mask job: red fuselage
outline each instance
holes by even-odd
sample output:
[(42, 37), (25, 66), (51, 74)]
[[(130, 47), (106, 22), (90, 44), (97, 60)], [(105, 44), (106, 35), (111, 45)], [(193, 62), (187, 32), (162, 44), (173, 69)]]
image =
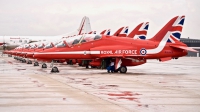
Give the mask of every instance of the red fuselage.
[[(132, 58), (153, 59), (163, 58), (168, 57), (179, 57), (187, 55), (187, 51), (185, 50), (177, 49), (170, 47), (171, 43), (167, 43), (167, 42), (163, 45), (159, 45), (160, 42), (156, 42), (147, 40), (139, 40), (141, 39), (134, 40), (130, 38), (122, 37), (119, 38), (114, 36), (102, 36), (102, 38), (100, 39), (87, 42), (81, 43), (67, 47), (54, 47), (43, 51), (38, 53), (34, 53), (34, 58), (45, 59), (52, 59), (50, 60), (57, 59), (93, 59), (100, 58), (113, 57)], [(185, 44), (181, 43), (179, 43), (179, 45), (183, 46), (187, 46)], [(156, 52), (155, 53), (150, 51), (151, 49)], [(157, 50), (158, 47), (163, 49), (159, 50)], [(148, 53), (149, 51), (152, 53)]]

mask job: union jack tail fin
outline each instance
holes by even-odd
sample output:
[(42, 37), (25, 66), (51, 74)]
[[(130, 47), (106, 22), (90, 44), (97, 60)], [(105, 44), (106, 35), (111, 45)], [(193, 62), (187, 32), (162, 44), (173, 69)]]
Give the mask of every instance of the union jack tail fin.
[(84, 16), (81, 22), (80, 27), (78, 29), (78, 35), (81, 35), (83, 33), (89, 33), (91, 30), (90, 22), (89, 18), (85, 16), (85, 18)]
[(154, 37), (153, 37), (150, 39), (148, 40), (154, 41), (158, 41), (159, 42), (163, 40), (163, 39), (167, 39), (167, 41), (171, 33), (171, 31), (176, 30), (176, 26), (178, 21), (180, 21), (180, 17), (178, 16), (177, 16), (173, 18), (158, 32)]
[(144, 39), (145, 41), (147, 33), (149, 25), (149, 22), (144, 22), (140, 24), (134, 29), (132, 31), (127, 37), (129, 37), (135, 39)]
[(167, 41), (168, 42), (172, 43), (176, 43), (176, 42), (180, 41), (181, 33), (182, 33), (182, 29), (184, 24), (185, 16), (179, 16), (175, 22), (174, 23), (172, 27), (172, 30), (169, 32), (171, 32), (170, 36)]
[(100, 34), (106, 35), (110, 35), (110, 29), (105, 29), (107, 30), (103, 30)]
[(123, 28), (121, 32), (120, 32), (118, 36), (121, 37), (126, 37), (128, 33), (128, 26), (127, 26)]
[(96, 31), (91, 31), (87, 34), (96, 34)]
[(158, 51), (162, 50), (164, 46), (165, 46), (167, 42), (170, 43), (172, 43), (168, 45), (173, 48), (185, 50), (195, 52), (199, 52), (195, 50), (191, 48), (190, 48), (186, 45), (184, 43), (180, 42), (180, 38), (182, 31), (183, 26), (185, 18), (185, 16), (177, 16), (173, 18), (156, 34), (152, 39), (148, 39), (150, 40), (159, 42), (158, 48), (154, 50), (151, 50), (147, 51), (150, 55), (150, 53), (154, 53), (154, 51)]
[(124, 27), (122, 27), (116, 31), (113, 35), (113, 36), (126, 37), (128, 32), (128, 26)]

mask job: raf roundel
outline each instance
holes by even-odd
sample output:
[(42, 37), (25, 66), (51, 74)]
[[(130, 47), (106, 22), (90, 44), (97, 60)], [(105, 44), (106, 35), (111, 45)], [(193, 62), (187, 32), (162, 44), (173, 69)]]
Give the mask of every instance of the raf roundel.
[(146, 55), (147, 52), (145, 48), (142, 48), (140, 51), (141, 56), (142, 55)]

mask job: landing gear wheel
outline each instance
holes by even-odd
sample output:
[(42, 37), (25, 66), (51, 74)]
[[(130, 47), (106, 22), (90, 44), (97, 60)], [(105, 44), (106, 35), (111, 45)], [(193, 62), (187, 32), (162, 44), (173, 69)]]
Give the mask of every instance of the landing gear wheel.
[(21, 63), (26, 63), (26, 60), (24, 59), (20, 60), (23, 62)]
[(28, 60), (27, 64), (32, 64), (32, 61), (30, 60)]
[(53, 73), (59, 72), (58, 68), (57, 67), (53, 67), (51, 71)]
[(119, 69), (120, 73), (126, 73), (127, 71), (127, 67), (125, 66), (121, 66)]
[(39, 66), (39, 64), (40, 63), (36, 62), (35, 61), (34, 66)]
[(90, 68), (88, 67), (90, 66), (86, 65), (86, 69)]
[(42, 68), (47, 68), (47, 66), (44, 62), (42, 65)]

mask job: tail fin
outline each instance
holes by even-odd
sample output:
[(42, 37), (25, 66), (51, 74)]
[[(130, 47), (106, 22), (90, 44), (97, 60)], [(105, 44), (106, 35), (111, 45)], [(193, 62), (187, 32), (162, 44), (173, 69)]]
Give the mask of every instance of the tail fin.
[(122, 27), (116, 31), (113, 35), (114, 36), (122, 37), (126, 37), (128, 32), (128, 26), (124, 27)]
[(113, 35), (114, 36), (118, 36), (121, 31), (122, 31), (124, 27), (122, 27), (118, 29)]
[[(160, 30), (153, 38), (152, 38), (148, 40), (160, 42), (159, 43), (158, 45), (157, 48), (152, 49), (148, 49), (147, 52), (147, 54), (155, 54), (160, 52), (161, 51), (162, 51), (166, 44), (169, 39), (172, 38), (172, 39), (175, 44), (175, 42), (182, 43), (180, 42), (179, 41), (174, 39), (173, 36), (174, 34), (176, 38), (177, 37), (180, 38), (181, 33), (183, 24), (184, 22), (185, 16), (177, 16), (173, 18)], [(183, 42), (182, 45), (184, 45)], [(178, 35), (177, 33), (178, 31)]]
[(167, 42), (170, 43), (179, 43), (177, 44), (172, 44), (170, 45), (171, 47), (185, 50), (193, 52), (198, 52), (198, 51), (192, 48), (187, 47), (186, 45), (184, 46), (180, 45), (184, 43), (180, 42), (181, 32), (182, 34), (182, 29), (184, 24), (185, 16), (179, 16), (177, 20), (176, 21), (175, 23), (174, 21), (173, 27), (171, 31), (170, 37), (168, 38)]
[(126, 37), (128, 33), (128, 26), (127, 26), (123, 28), (121, 32), (120, 32), (118, 36), (121, 37)]
[(71, 37), (75, 35), (79, 35), (84, 34), (91, 32), (91, 29), (90, 22), (89, 18), (85, 16), (85, 18), (84, 16), (78, 29), (79, 30), (77, 30), (67, 33), (60, 35), (57, 36), (61, 36), (63, 38), (67, 37)]
[(179, 16), (175, 22), (174, 21), (173, 27), (171, 31), (171, 34), (167, 42), (174, 43), (179, 42), (177, 41), (181, 41), (180, 40), (181, 35), (184, 22), (185, 18), (185, 16)]
[(170, 30), (171, 32), (174, 27), (173, 25), (177, 23), (176, 22), (179, 20), (179, 16), (175, 16), (177, 17), (172, 18), (160, 31), (152, 38), (148, 40), (155, 41), (160, 41), (168, 34), (169, 36)]
[(100, 34), (106, 35), (110, 35), (110, 29), (105, 29), (107, 30), (103, 30)]
[(96, 34), (96, 31), (91, 31), (87, 34)]
[(144, 22), (140, 24), (134, 29), (132, 31), (127, 37), (129, 37), (135, 39), (144, 39), (145, 41), (147, 33), (149, 25), (149, 22)]
[(78, 29), (78, 35), (82, 34), (83, 33), (87, 33), (91, 31), (90, 21), (88, 17), (85, 16), (85, 18), (84, 16), (81, 22), (80, 27)]

